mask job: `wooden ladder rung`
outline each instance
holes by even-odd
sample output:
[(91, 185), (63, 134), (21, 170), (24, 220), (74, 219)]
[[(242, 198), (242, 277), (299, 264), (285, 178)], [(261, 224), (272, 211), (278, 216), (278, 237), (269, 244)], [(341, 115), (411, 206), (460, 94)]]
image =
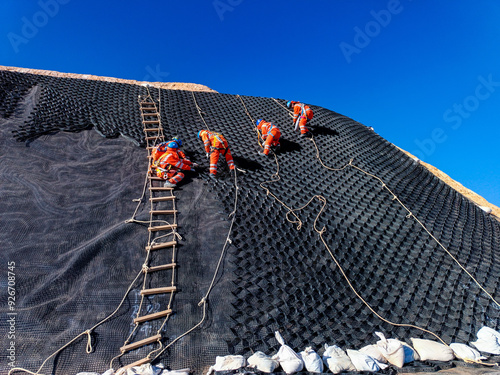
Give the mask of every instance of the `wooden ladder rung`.
[(159, 121), (157, 120), (145, 120), (144, 119), (143, 124), (159, 124)]
[(177, 213), (177, 210), (152, 210), (151, 209), (150, 214), (155, 215), (171, 215)]
[(175, 268), (177, 266), (176, 263), (169, 263), (171, 264), (167, 264), (150, 267), (147, 270), (148, 273), (153, 272), (160, 271), (164, 270), (171, 269)]
[(152, 202), (156, 202), (167, 201), (174, 200), (175, 198), (175, 196), (171, 195), (173, 196), (156, 197), (150, 198), (151, 203)]
[(175, 246), (178, 243), (175, 241), (176, 240), (162, 243), (158, 243), (151, 246), (146, 246), (146, 251), (151, 251), (158, 250), (164, 248)]
[(140, 366), (144, 364), (152, 362), (150, 358), (144, 358), (140, 360), (132, 363), (117, 370), (115, 374), (120, 375), (121, 375), (125, 374), (127, 369), (134, 367)]
[(162, 294), (176, 292), (176, 287), (174, 286), (170, 286), (172, 287), (166, 287), (147, 289), (141, 290), (140, 294), (143, 295), (147, 295)]
[(149, 137), (145, 137), (145, 139), (146, 141), (150, 140), (154, 140), (159, 138), (159, 135), (155, 136)]
[(174, 189), (170, 187), (153, 187), (153, 186), (149, 188), (149, 190), (154, 191), (170, 191)]
[(167, 316), (168, 315), (172, 313), (172, 311), (173, 310), (170, 309), (166, 310), (151, 314), (140, 317), (134, 319), (134, 323), (141, 323), (143, 322), (152, 320)]
[(150, 180), (161, 181), (165, 181), (165, 180), (157, 176), (150, 176), (148, 177)]
[(166, 230), (169, 230), (177, 228), (177, 224), (167, 224), (169, 225), (164, 225), (152, 227), (150, 227), (147, 229), (151, 232)]
[(161, 338), (161, 334), (157, 334), (157, 335), (132, 343), (125, 345), (120, 348), (121, 353), (124, 353), (149, 344), (159, 341)]
[(144, 131), (147, 132), (157, 132), (161, 129), (159, 128), (145, 128)]

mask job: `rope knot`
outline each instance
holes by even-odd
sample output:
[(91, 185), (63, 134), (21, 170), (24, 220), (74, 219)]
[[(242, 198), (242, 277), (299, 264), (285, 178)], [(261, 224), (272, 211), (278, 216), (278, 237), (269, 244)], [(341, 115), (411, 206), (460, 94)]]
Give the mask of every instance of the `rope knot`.
[(86, 351), (89, 355), (93, 350), (92, 344), (91, 329), (87, 330), (83, 333), (87, 334), (87, 340)]
[(198, 306), (201, 306), (207, 302), (207, 298), (205, 297), (204, 296), (198, 304)]

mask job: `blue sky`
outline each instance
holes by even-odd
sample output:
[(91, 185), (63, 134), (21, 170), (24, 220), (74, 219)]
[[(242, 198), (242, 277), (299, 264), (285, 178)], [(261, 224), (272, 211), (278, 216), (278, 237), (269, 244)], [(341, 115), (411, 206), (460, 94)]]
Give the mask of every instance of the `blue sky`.
[(97, 1), (93, 0), (3, 0), (0, 6), (0, 65), (108, 76), (129, 79), (202, 83), (222, 93), (293, 99), (329, 108), (374, 128), (384, 138), (433, 165), (500, 207), (500, 4), (499, 0), (312, 0), (308, 1), (212, 0)]

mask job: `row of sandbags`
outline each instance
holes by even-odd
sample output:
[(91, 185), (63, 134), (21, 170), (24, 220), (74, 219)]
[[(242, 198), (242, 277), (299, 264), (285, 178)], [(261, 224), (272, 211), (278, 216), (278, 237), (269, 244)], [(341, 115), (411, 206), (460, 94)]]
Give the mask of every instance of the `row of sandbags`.
[(207, 375), (211, 375), (214, 371), (228, 371), (235, 370), (245, 367), (250, 367), (269, 374), (279, 367), (289, 375), (304, 370), (314, 373), (323, 373), (326, 367), (335, 374), (345, 371), (370, 371), (374, 372), (382, 370), (391, 365), (401, 368), (405, 364), (416, 360), (425, 361), (429, 360), (446, 362), (457, 358), (468, 361), (479, 362), (485, 358), (479, 351), (496, 355), (500, 354), (500, 333), (488, 327), (482, 327), (477, 333), (478, 340), (471, 343), (477, 350), (465, 344), (459, 343), (453, 343), (448, 346), (436, 341), (416, 338), (411, 338), (412, 346), (399, 340), (390, 338), (386, 339), (383, 333), (378, 332), (374, 334), (380, 339), (374, 344), (368, 345), (358, 350), (349, 349), (345, 351), (338, 346), (325, 344), (322, 357), (309, 347), (298, 353), (285, 344), (284, 340), (279, 332), (275, 332), (275, 336), (281, 347), (275, 355), (269, 356), (259, 351), (255, 353), (247, 359), (239, 355), (217, 356), (215, 365), (211, 366)]

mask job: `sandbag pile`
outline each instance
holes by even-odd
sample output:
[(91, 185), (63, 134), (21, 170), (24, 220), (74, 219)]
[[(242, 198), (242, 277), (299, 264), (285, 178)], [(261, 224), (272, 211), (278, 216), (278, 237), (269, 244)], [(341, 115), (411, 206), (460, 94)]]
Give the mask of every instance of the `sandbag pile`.
[[(258, 350), (247, 359), (240, 355), (217, 356), (214, 365), (210, 367), (206, 375), (211, 375), (218, 372), (226, 372), (237, 371), (246, 367), (254, 369), (264, 373), (271, 373), (280, 368), (287, 374), (293, 374), (304, 370), (310, 373), (322, 373), (328, 370), (334, 374), (352, 371), (366, 371), (375, 372), (386, 369), (390, 364), (400, 369), (406, 364), (415, 361), (433, 361), (448, 362), (456, 358), (479, 363), (488, 358), (480, 353), (500, 355), (500, 333), (488, 327), (482, 327), (477, 333), (477, 341), (471, 343), (476, 349), (462, 343), (451, 343), (449, 346), (436, 341), (418, 338), (411, 338), (411, 346), (405, 342), (392, 338), (387, 339), (382, 332), (374, 332), (379, 339), (376, 343), (367, 345), (358, 350), (352, 349), (344, 350), (336, 345), (324, 344), (322, 357), (310, 346), (298, 353), (288, 346), (279, 332), (275, 331), (275, 338), (281, 346), (278, 352), (272, 357)], [(101, 375), (188, 375), (191, 370), (185, 369), (172, 371), (164, 369), (162, 364), (153, 367), (150, 363), (141, 366), (115, 372), (111, 369)], [(100, 375), (96, 373), (80, 373), (76, 375)]]
[[(500, 333), (488, 327), (483, 327), (477, 332), (478, 340), (472, 343), (478, 350), (462, 343), (453, 343), (448, 345), (432, 340), (417, 338), (410, 338), (411, 344), (392, 338), (386, 338), (382, 332), (374, 332), (379, 339), (376, 343), (367, 345), (358, 350), (352, 349), (344, 350), (336, 345), (324, 344), (322, 357), (311, 347), (307, 347), (298, 353), (288, 346), (279, 332), (275, 332), (275, 336), (281, 347), (275, 355), (269, 356), (259, 351), (250, 356), (246, 362), (242, 357), (238, 361), (242, 367), (232, 369), (237, 370), (246, 366), (265, 373), (271, 373), (279, 368), (287, 374), (293, 374), (304, 370), (311, 373), (321, 373), (329, 371), (335, 374), (352, 371), (366, 371), (375, 372), (386, 369), (390, 365), (401, 369), (405, 364), (417, 361), (431, 361), (448, 362), (457, 358), (466, 361), (480, 362), (488, 357), (483, 356), (480, 351), (489, 354), (500, 354)], [(234, 356), (227, 356), (227, 360), (220, 359), (226, 357), (218, 357), (215, 365), (211, 367), (207, 375), (211, 374), (219, 368), (221, 363), (227, 362), (234, 364)], [(224, 366), (223, 370), (229, 370), (229, 366)]]

